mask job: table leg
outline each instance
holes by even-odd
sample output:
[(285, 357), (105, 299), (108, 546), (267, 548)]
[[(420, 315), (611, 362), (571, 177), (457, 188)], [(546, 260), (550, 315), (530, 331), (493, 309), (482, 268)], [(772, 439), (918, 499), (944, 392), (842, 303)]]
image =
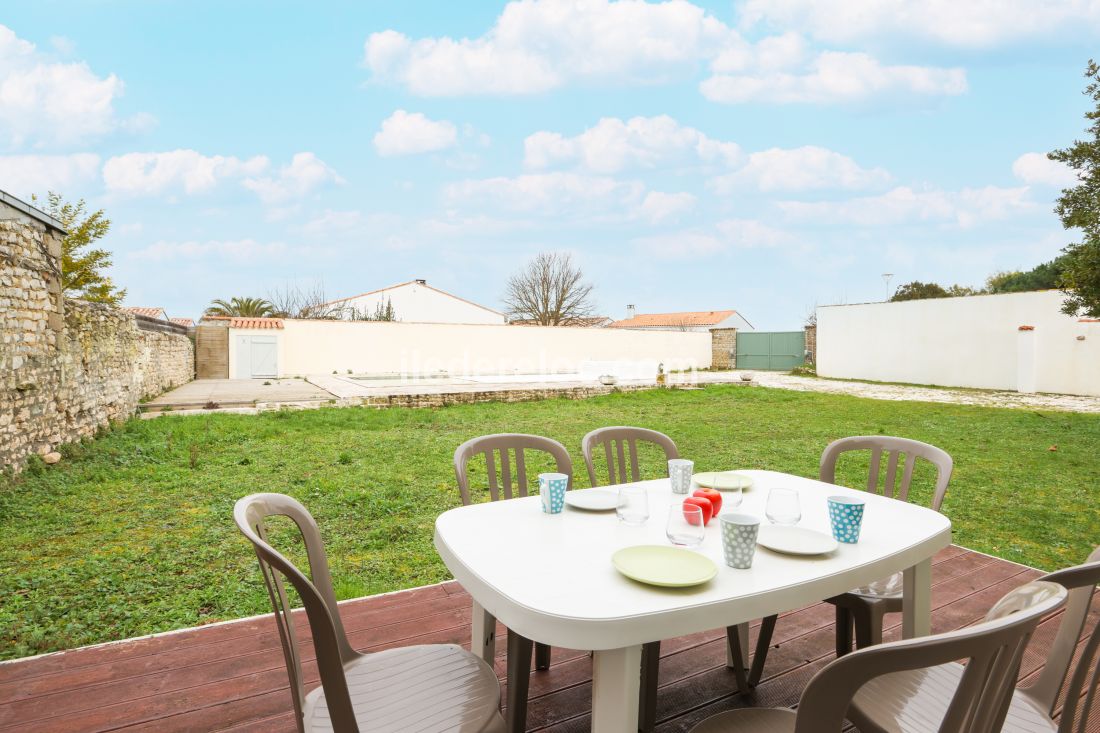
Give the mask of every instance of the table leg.
[(471, 635), (471, 652), (482, 659), (492, 667), (494, 663), (496, 634), (496, 618), (488, 612), (475, 600), (472, 604)]
[(905, 570), (903, 576), (903, 638), (911, 638), (929, 635), (931, 631), (931, 559), (929, 558)]
[(639, 689), (642, 645), (617, 649), (594, 651), (593, 660), (592, 707), (591, 730), (595, 733), (635, 733), (638, 729)]
[[(749, 648), (749, 640), (750, 626), (748, 622), (744, 622), (736, 625), (737, 634), (740, 643), (741, 657), (742, 664), (747, 672), (748, 667), (746, 663), (748, 662), (747, 656)], [(732, 669), (735, 667), (735, 651), (731, 644), (727, 643), (726, 648), (726, 667)]]

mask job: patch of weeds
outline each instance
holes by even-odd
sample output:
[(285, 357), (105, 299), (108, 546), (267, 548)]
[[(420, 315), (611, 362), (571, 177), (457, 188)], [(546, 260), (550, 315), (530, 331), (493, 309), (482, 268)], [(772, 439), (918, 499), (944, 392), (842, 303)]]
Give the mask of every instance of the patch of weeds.
[(263, 384), (263, 386), (271, 386), (272, 384), (272, 382), (268, 381), (264, 381)]
[(352, 456), (348, 452), (343, 452), (338, 455), (337, 462), (341, 465), (348, 465), (352, 464), (353, 460)]
[(797, 367), (796, 367), (790, 371), (790, 375), (797, 376), (816, 377), (816, 365), (812, 363), (808, 363)]
[(220, 405), (218, 402), (211, 400), (204, 404), (204, 409), (212, 410), (219, 409)]

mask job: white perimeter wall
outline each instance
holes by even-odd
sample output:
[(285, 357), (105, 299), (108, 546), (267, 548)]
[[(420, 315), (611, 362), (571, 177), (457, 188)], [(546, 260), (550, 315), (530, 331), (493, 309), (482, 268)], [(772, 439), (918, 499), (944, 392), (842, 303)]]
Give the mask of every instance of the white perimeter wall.
[(505, 324), (505, 315), (487, 309), (478, 305), (418, 283), (410, 283), (361, 296), (352, 297), (341, 303), (341, 307), (372, 315), (380, 304), (384, 307), (387, 300), (392, 304), (398, 321), (407, 322), (485, 324)]
[[(1082, 321), (1059, 312), (1065, 296), (1055, 290), (1025, 293), (821, 307), (817, 309), (817, 372), (820, 376), (937, 385), (1089, 395), (1100, 395), (1100, 323)], [(1023, 325), (1034, 326), (1034, 331), (1019, 331)]]
[(597, 369), (622, 376), (655, 375), (657, 364), (663, 363), (666, 370), (710, 367), (712, 338), (709, 333), (647, 331), (564, 327), (288, 320), (280, 330), (230, 330), (230, 374), (235, 374), (235, 336), (252, 334), (278, 337), (278, 376), (297, 376), (351, 371), (357, 374), (431, 374), (443, 371), (455, 376), (474, 375), (590, 372), (594, 362), (603, 362)]

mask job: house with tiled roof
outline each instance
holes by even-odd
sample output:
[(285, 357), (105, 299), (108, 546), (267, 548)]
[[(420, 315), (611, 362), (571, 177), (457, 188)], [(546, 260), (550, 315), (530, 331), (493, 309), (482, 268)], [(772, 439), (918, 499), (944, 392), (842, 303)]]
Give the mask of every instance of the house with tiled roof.
[(137, 307), (130, 306), (121, 308), (123, 311), (155, 319), (165, 321), (169, 320), (165, 310), (159, 307)]
[(190, 318), (177, 317), (173, 318), (170, 318), (169, 321), (174, 324), (182, 326), (186, 328), (191, 328), (195, 326), (194, 320)]
[(358, 314), (371, 315), (390, 304), (398, 322), (482, 324), (504, 325), (507, 320), (503, 313), (429, 285), (424, 279), (415, 279), (407, 282), (332, 301), (324, 304), (347, 320), (353, 320)]
[(607, 328), (624, 329), (705, 332), (715, 329), (735, 328), (740, 331), (751, 331), (755, 329), (750, 322), (735, 310), (720, 310), (637, 314), (632, 304), (627, 310), (627, 318), (609, 324)]

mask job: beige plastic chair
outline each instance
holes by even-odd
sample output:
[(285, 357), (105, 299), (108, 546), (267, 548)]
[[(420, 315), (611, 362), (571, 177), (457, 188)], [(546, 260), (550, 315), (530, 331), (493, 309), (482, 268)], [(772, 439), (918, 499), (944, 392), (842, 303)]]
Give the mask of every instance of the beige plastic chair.
[(1064, 605), (1068, 592), (1056, 583), (1037, 581), (1011, 591), (990, 610), (984, 622), (971, 627), (942, 634), (874, 646), (837, 658), (814, 676), (803, 691), (797, 710), (754, 708), (730, 711), (708, 718), (692, 729), (693, 733), (841, 733), (852, 699), (874, 683), (905, 697), (907, 690), (897, 676), (966, 660), (956, 684), (939, 688), (943, 715), (931, 714), (916, 705), (907, 705), (910, 716), (903, 727), (870, 727), (849, 715), (863, 733), (879, 730), (901, 730), (907, 733), (995, 733), (1001, 729), (1026, 645), (1042, 617)]
[[(1003, 729), (1004, 733), (1039, 733), (1045, 731), (1064, 733), (1083, 733), (1088, 729), (1090, 708), (1096, 707), (1099, 666), (1100, 629), (1094, 616), (1092, 630), (1085, 628), (1096, 585), (1100, 582), (1100, 546), (1090, 554), (1087, 563), (1045, 575), (1040, 580), (1059, 584), (1069, 590), (1067, 605), (1039, 678), (1031, 687), (1014, 689)], [(958, 686), (966, 671), (959, 664), (948, 664), (933, 668), (901, 672), (888, 679), (881, 678), (871, 681), (855, 695), (848, 717), (863, 731), (911, 729), (915, 710), (922, 715), (941, 717), (947, 708), (941, 691)], [(1053, 721), (1064, 687), (1065, 692), (1060, 724)], [(1076, 651), (1077, 661), (1071, 672)]]
[[(834, 484), (836, 464), (843, 452), (871, 450), (867, 490), (907, 502), (917, 459), (928, 460), (937, 470), (930, 508), (940, 511), (953, 470), (953, 460), (945, 451), (929, 444), (910, 439), (884, 436), (856, 436), (837, 440), (826, 447), (820, 459), (819, 480)], [(839, 657), (851, 651), (853, 625), (857, 649), (880, 643), (882, 639), (883, 618), (886, 613), (894, 613), (903, 611), (902, 576), (898, 572), (891, 577), (826, 600), (836, 606), (836, 650)], [(880, 492), (879, 481), (884, 453), (886, 460), (886, 472)], [(898, 466), (904, 457), (904, 466), (899, 483)]]
[[(549, 454), (554, 460), (557, 471), (569, 477), (567, 490), (573, 489), (573, 472), (572, 461), (565, 447), (553, 439), (535, 435), (510, 433), (481, 436), (465, 442), (456, 449), (454, 456), (454, 468), (462, 502), (466, 506), (472, 503), (468, 469), (470, 461), (481, 455), (485, 460), (490, 501), (527, 496), (530, 484), (526, 466), (525, 451), (538, 451)], [(525, 730), (532, 641), (508, 629), (507, 641), (507, 701), (508, 731), (517, 732)], [(535, 667), (539, 670), (549, 669), (551, 661), (551, 647), (540, 643), (534, 645)]]
[[(667, 435), (651, 429), (623, 426), (614, 426), (596, 429), (586, 434), (582, 440), (581, 446), (590, 481), (590, 485), (594, 487), (600, 485), (595, 468), (593, 456), (594, 450), (602, 445), (609, 474), (608, 485), (639, 481), (640, 475), (637, 446), (638, 442), (655, 444), (663, 449), (667, 460), (678, 459), (680, 455), (674, 442)], [(627, 471), (629, 460), (629, 476)]]
[[(239, 499), (234, 507), (234, 519), (240, 531), (253, 544), (271, 600), (288, 671), (297, 727), (303, 733), (326, 731), (349, 733), (364, 731), (504, 731), (504, 721), (499, 712), (500, 690), (494, 671), (480, 659), (456, 645), (420, 645), (367, 654), (356, 652), (349, 644), (338, 611), (326, 555), (316, 523), (303, 505), (286, 495), (262, 492)], [(313, 641), (322, 686), (306, 694), (295, 622), (282, 579), (287, 579), (302, 600)], [(285, 516), (294, 522), (305, 542), (310, 578), (269, 544), (264, 521), (272, 516)]]

